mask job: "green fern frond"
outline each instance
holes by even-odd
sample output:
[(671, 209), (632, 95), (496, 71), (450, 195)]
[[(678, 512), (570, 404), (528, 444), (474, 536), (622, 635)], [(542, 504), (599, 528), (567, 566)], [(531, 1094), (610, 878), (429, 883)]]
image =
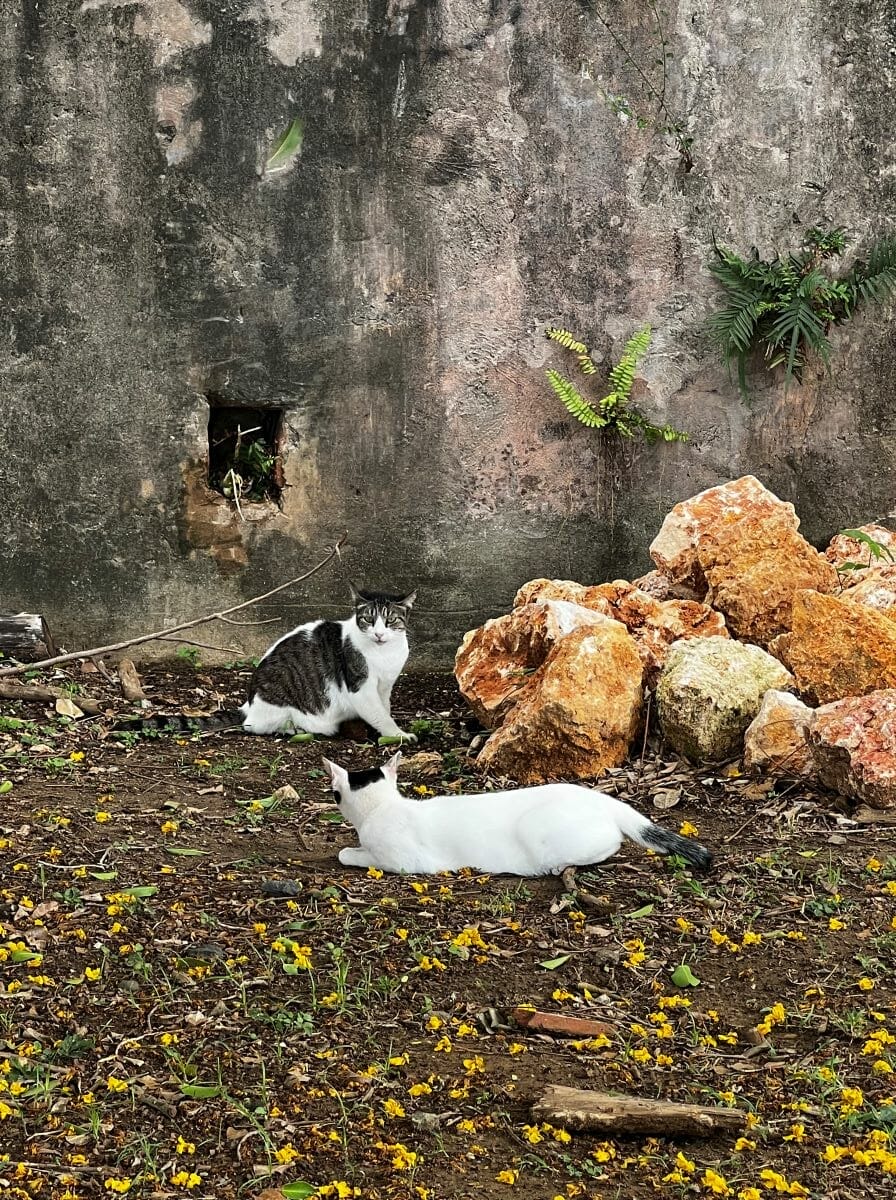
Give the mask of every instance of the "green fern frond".
[(827, 334), (832, 326), (850, 318), (859, 302), (882, 302), (896, 295), (896, 237), (882, 239), (872, 247), (867, 262), (858, 261), (851, 271), (838, 279), (826, 274), (822, 264), (842, 253), (846, 244), (843, 228), (809, 230), (799, 251), (763, 263), (754, 247), (748, 260), (713, 241), (715, 257), (707, 268), (725, 292), (725, 304), (707, 321), (707, 329), (730, 367), (736, 361), (741, 391), (746, 396), (746, 368), (749, 356), (761, 348), (768, 368), (784, 367), (785, 391), (794, 378), (798, 379), (810, 355), (817, 355), (829, 367), (831, 347)]
[(548, 369), (546, 373), (549, 382), (554, 392), (572, 416), (589, 428), (601, 428), (607, 423), (604, 417), (594, 410), (588, 402), (578, 391), (572, 383), (553, 369)]
[(577, 363), (582, 373), (587, 376), (595, 374), (597, 369), (586, 346), (569, 331), (562, 328), (549, 327), (545, 332), (547, 338), (555, 342), (576, 355)]
[[(619, 361), (609, 373), (614, 389), (593, 404), (586, 400), (571, 382), (557, 371), (549, 368), (546, 374), (552, 389), (569, 413), (589, 428), (605, 429), (623, 437), (630, 438), (640, 434), (648, 440), (687, 441), (687, 435), (668, 426), (655, 426), (636, 409), (629, 407), (628, 403), (638, 363), (649, 347), (651, 336), (650, 326), (645, 326), (629, 338)], [(577, 363), (584, 374), (591, 375), (596, 372), (596, 367), (581, 343), (568, 330), (548, 329), (547, 336), (576, 355)]]
[(610, 372), (610, 380), (623, 403), (627, 399), (630, 393), (638, 363), (649, 347), (651, 338), (651, 327), (647, 325), (631, 336), (627, 342), (620, 360)]
[(576, 339), (574, 334), (564, 328), (550, 327), (545, 330), (545, 335), (548, 339), (556, 342), (564, 348), (578, 354), (588, 354), (587, 347), (581, 342)]

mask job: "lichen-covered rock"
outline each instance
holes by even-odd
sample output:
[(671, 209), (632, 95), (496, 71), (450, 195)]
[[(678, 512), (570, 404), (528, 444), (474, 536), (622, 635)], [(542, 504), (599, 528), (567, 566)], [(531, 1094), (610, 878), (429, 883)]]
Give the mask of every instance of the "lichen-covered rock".
[[(860, 579), (867, 571), (885, 563), (881, 560), (874, 558), (867, 544), (839, 532), (831, 541), (825, 552), (825, 557), (837, 568), (842, 568), (846, 563), (869, 564), (858, 569), (849, 570), (845, 577), (847, 583)], [(855, 528), (876, 542), (896, 559), (896, 532), (878, 524), (870, 523)]]
[(549, 600), (522, 605), (509, 614), (488, 621), (482, 626), (466, 633), (455, 659), (455, 675), (461, 692), (482, 723), (489, 727), (497, 725), (514, 702), (534, 670), (542, 664), (556, 642), (577, 628), (594, 625), (607, 618), (596, 612), (562, 600)]
[(770, 688), (764, 695), (758, 713), (746, 730), (744, 737), (744, 765), (746, 770), (776, 776), (799, 777), (811, 776), (813, 768), (806, 733), (813, 710), (791, 693)]
[(876, 808), (896, 808), (896, 689), (874, 691), (861, 697), (850, 697), (822, 706), (813, 713), (808, 728), (809, 747), (817, 777), (825, 786)]
[(896, 564), (873, 567), (856, 573), (859, 577), (856, 582), (852, 582), (840, 593), (840, 597), (882, 612), (892, 619), (896, 619)]
[(490, 737), (477, 761), (483, 766), (524, 783), (537, 783), (552, 778), (583, 778), (597, 776), (626, 759), (641, 718), (643, 666), (632, 639), (622, 624), (594, 614), (598, 622), (592, 627), (577, 629), (557, 642), (545, 662), (526, 683), (500, 729)]
[(823, 595), (813, 591), (797, 593), (793, 607), (792, 628), (786, 647), (787, 658), (799, 692), (808, 703), (824, 705), (848, 696), (860, 696), (874, 691), (896, 687), (896, 623), (881, 612), (840, 596)]
[(662, 572), (677, 581), (698, 589), (707, 588), (705, 602), (724, 613), (732, 635), (764, 646), (789, 628), (793, 596), (799, 589), (832, 590), (838, 585), (835, 568), (798, 533), (799, 522), (792, 504), (780, 500), (751, 475), (708, 490), (672, 508), (649, 551)]
[(744, 732), (759, 710), (765, 692), (772, 688), (783, 690), (793, 685), (792, 676), (779, 662), (760, 648), (720, 637), (677, 642), (671, 649), (656, 690), (658, 717), (664, 737), (675, 750), (696, 761), (717, 761), (737, 755), (742, 747)]

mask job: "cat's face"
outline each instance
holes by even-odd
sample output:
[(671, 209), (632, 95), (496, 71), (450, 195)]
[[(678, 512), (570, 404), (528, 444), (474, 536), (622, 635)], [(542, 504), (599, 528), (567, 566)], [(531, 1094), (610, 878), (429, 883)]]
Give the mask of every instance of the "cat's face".
[(415, 592), (405, 595), (397, 595), (358, 590), (352, 585), (352, 593), (355, 603), (355, 616), (357, 626), (362, 635), (376, 645), (384, 645), (406, 634), (408, 615), (415, 598)]

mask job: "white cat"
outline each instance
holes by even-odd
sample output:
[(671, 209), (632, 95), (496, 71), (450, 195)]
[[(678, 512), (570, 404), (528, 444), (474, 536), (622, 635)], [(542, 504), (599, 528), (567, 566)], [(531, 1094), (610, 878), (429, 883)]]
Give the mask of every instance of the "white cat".
[(403, 797), (397, 788), (397, 769), (402, 755), (398, 752), (383, 767), (351, 772), (323, 758), (341, 814), (356, 828), (360, 846), (341, 849), (338, 860), (344, 864), (393, 872), (428, 874), (468, 867), (481, 871), (529, 876), (561, 873), (565, 868), (602, 862), (618, 851), (625, 837), (662, 854), (677, 854), (696, 867), (707, 869), (712, 855), (698, 843), (661, 828), (627, 804), (608, 795), (578, 785), (558, 783), (500, 792), (458, 796), (449, 795), (418, 801)]

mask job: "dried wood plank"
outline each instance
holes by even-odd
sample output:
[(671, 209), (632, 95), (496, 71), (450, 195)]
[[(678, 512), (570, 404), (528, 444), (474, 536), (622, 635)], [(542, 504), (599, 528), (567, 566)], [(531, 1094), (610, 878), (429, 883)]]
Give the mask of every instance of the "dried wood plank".
[(513, 1020), (519, 1025), (527, 1030), (550, 1033), (573, 1038), (594, 1037), (613, 1034), (615, 1030), (612, 1025), (598, 1020), (542, 1011), (521, 1006), (514, 1009), (512, 1013)]
[(105, 710), (100, 702), (79, 694), (73, 696), (59, 688), (45, 685), (36, 685), (22, 684), (0, 679), (0, 699), (16, 699), (28, 702), (44, 703), (62, 698), (71, 699), (84, 714), (95, 715)]
[(38, 614), (18, 613), (20, 614), (0, 614), (0, 650), (5, 658), (13, 658), (21, 662), (33, 662), (57, 651), (44, 618)]
[(746, 1114), (737, 1109), (686, 1104), (577, 1089), (558, 1085), (549, 1085), (532, 1107), (533, 1117), (575, 1131), (591, 1131), (613, 1136), (675, 1136), (708, 1137), (720, 1132), (728, 1133), (741, 1131), (746, 1125)]
[(132, 660), (125, 657), (120, 660), (117, 665), (120, 687), (124, 698), (130, 701), (140, 701), (146, 699), (136, 667)]

